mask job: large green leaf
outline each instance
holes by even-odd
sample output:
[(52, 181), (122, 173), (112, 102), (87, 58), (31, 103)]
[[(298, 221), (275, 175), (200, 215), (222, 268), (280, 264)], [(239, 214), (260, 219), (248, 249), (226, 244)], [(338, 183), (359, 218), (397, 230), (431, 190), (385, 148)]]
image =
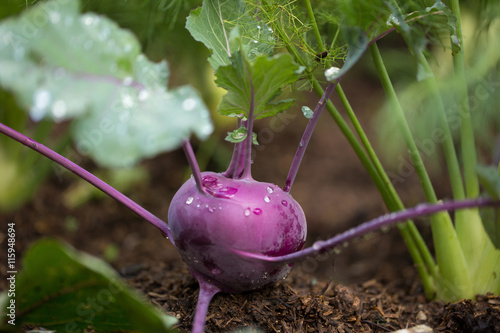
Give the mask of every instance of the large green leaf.
[(213, 53), (208, 59), (215, 71), (220, 66), (230, 65), (231, 61), (230, 58), (233, 53), (241, 47), (245, 50), (245, 54), (250, 59), (262, 54), (270, 55), (273, 51), (274, 47), (273, 31), (263, 23), (249, 15), (245, 0), (204, 0), (202, 6), (192, 11), (187, 20), (186, 27), (197, 41), (203, 42)]
[(242, 115), (247, 117), (250, 108), (251, 100), (254, 99), (255, 106), (254, 115), (255, 119), (272, 116), (290, 107), (293, 103), (293, 99), (276, 100), (276, 97), (281, 94), (281, 89), (284, 85), (292, 83), (296, 81), (298, 77), (297, 73), (298, 67), (293, 61), (291, 56), (287, 54), (281, 54), (271, 57), (262, 55), (256, 58), (253, 62), (249, 62), (245, 56), (240, 52), (233, 54), (232, 60), (232, 64), (219, 68), (216, 73), (217, 77), (216, 83), (229, 92), (224, 95), (218, 111), (224, 115)]
[(100, 165), (113, 167), (128, 166), (145, 157), (178, 147), (193, 132), (203, 140), (213, 131), (208, 111), (196, 92), (190, 86), (167, 91), (168, 68), (166, 62), (152, 63), (141, 52), (139, 43), (133, 34), (119, 27), (111, 20), (91, 13), (79, 14), (79, 0), (55, 1), (41, 3), (25, 11), (18, 17), (4, 20), (0, 24), (0, 85), (14, 94), (22, 107), (28, 110), (34, 120), (49, 118), (59, 121), (75, 117), (74, 135), (77, 145), (84, 154), (90, 154)]
[[(89, 256), (53, 239), (45, 239), (38, 242), (27, 251), (22, 264), (22, 270), (16, 277), (15, 297), (9, 298), (15, 300), (16, 314), (15, 323), (18, 328), (25, 324), (63, 332), (80, 332), (91, 328), (98, 332), (174, 332), (171, 328), (176, 322), (176, 318), (166, 315), (146, 304), (144, 299), (128, 287), (108, 265), (99, 259)], [(7, 292), (0, 296), (2, 325), (6, 328), (12, 327), (8, 323), (4, 322), (6, 307), (10, 302)]]

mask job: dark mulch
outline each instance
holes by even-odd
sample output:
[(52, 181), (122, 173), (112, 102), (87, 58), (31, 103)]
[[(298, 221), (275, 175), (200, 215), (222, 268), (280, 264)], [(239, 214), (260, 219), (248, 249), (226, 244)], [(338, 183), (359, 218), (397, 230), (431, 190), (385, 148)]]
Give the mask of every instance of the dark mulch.
[[(417, 279), (403, 279), (396, 277), (393, 282), (383, 284), (375, 280), (348, 286), (332, 281), (319, 281), (300, 270), (292, 270), (291, 274), (284, 280), (273, 286), (260, 291), (238, 294), (219, 294), (215, 296), (210, 307), (206, 328), (206, 332), (228, 332), (241, 327), (257, 328), (264, 332), (389, 332), (417, 325), (425, 324), (433, 328), (435, 332), (500, 332), (500, 296), (479, 296), (476, 301), (465, 300), (449, 304), (439, 301), (426, 302)], [(182, 332), (189, 332), (198, 290), (197, 283), (189, 274), (185, 265), (179, 262), (135, 268), (136, 277), (129, 277), (130, 284), (147, 295), (152, 302), (180, 320), (178, 326)], [(411, 274), (411, 268), (407, 268), (407, 274)]]

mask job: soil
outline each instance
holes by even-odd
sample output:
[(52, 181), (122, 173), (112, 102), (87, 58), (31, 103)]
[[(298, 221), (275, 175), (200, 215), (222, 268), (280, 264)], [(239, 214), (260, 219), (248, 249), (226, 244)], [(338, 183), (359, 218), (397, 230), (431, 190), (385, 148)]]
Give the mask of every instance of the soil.
[[(206, 332), (229, 332), (237, 328), (250, 327), (266, 332), (388, 332), (425, 323), (437, 332), (500, 332), (500, 296), (478, 296), (475, 301), (465, 300), (449, 304), (439, 301), (427, 301), (404, 244), (396, 230), (390, 229), (350, 243), (341, 253), (297, 264), (287, 278), (268, 288), (250, 293), (216, 295), (209, 309)], [(0, 214), (0, 222), (16, 222), (16, 250), (20, 254), (37, 239), (48, 236), (62, 239), (80, 250), (102, 257), (111, 244), (120, 250), (111, 264), (131, 285), (145, 294), (150, 301), (179, 319), (178, 330), (188, 333), (197, 297), (198, 286), (174, 248), (157, 230), (111, 199), (92, 200), (74, 209), (65, 208), (64, 193), (77, 181), (68, 173), (59, 178), (54, 176), (37, 191), (32, 201), (18, 211)], [(308, 220), (308, 245), (319, 239), (324, 239), (385, 212), (382, 201), (363, 168), (332, 120), (325, 113), (319, 123), (292, 191), (293, 196), (302, 204)], [(281, 120), (284, 126), (264, 122), (256, 129), (267, 135), (256, 154), (253, 172), (254, 179), (283, 184), (306, 120), (297, 109)], [(182, 152), (177, 151), (156, 157), (143, 163), (149, 175), (149, 181), (126, 193), (134, 200), (161, 218), (166, 219), (170, 199), (183, 181), (187, 165)], [(345, 81), (345, 91), (362, 91), (361, 98), (354, 98), (356, 110), (366, 110), (359, 116), (370, 137), (376, 135), (370, 127), (379, 92), (365, 80), (367, 87), (358, 81)], [(423, 200), (416, 179), (411, 173), (397, 187), (409, 207)], [(441, 175), (434, 175), (439, 197), (446, 197), (448, 188)], [(5, 288), (5, 250), (0, 254), (1, 288)], [(425, 238), (429, 239), (428, 223), (424, 219), (419, 225)], [(6, 229), (2, 226), (0, 242), (3, 249), (6, 245)], [(84, 160), (84, 166), (89, 170), (97, 169), (91, 162)], [(230, 151), (230, 145), (223, 144), (217, 149)], [(220, 165), (212, 163), (208, 168), (214, 170), (221, 169)]]

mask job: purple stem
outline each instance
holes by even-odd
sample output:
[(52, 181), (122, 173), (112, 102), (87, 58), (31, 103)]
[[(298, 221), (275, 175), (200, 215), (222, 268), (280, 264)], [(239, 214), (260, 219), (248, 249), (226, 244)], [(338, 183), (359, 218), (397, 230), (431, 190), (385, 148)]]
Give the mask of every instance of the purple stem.
[(197, 162), (195, 154), (189, 141), (190, 140), (184, 139), (182, 145), (184, 152), (196, 183), (197, 188), (200, 193), (208, 194), (207, 193), (205, 189), (204, 189), (202, 185), (201, 174), (198, 163)]
[(251, 155), (253, 140), (253, 131), (255, 100), (255, 96), (253, 83), (250, 81), (251, 94), (250, 97), (251, 98), (247, 124), (247, 136), (245, 140), (245, 163), (243, 173), (241, 178), (247, 180), (252, 180), (251, 171), (251, 166), (252, 162), (251, 159)]
[(295, 155), (290, 168), (286, 181), (284, 191), (289, 193), (290, 191), (295, 179), (302, 160), (316, 124), (319, 118), (335, 88), (340, 80), (340, 78), (333, 82), (330, 83), (325, 90), (323, 95), (317, 105), (308, 123), (301, 139)]
[(192, 327), (192, 333), (203, 333), (207, 314), (210, 303), (214, 295), (221, 291), (218, 287), (213, 284), (204, 276), (195, 272), (196, 271), (191, 271), (192, 275), (196, 278), (199, 284), (200, 288)]
[(235, 143), (233, 149), (233, 151), (230, 163), (226, 171), (222, 172), (221, 175), (227, 178), (233, 178), (233, 174), (235, 169), (235, 166), (237, 162), (237, 158), (240, 144), (239, 143)]
[[(243, 153), (241, 152), (245, 150), (243, 148), (244, 143), (240, 142), (234, 144), (233, 152), (233, 156), (231, 157), (231, 161), (228, 166), (227, 170), (222, 173), (222, 176), (229, 178), (234, 178), (238, 177), (241, 172), (241, 166), (244, 165), (244, 159), (242, 164), (241, 162), (242, 162), (241, 156)], [(240, 128), (241, 126), (241, 120), (239, 117), (236, 123), (236, 128)]]
[(245, 165), (245, 163), (246, 141), (236, 144), (238, 145), (238, 149), (236, 161), (235, 168), (233, 171), (231, 178), (236, 179), (238, 179), (242, 177)]
[(29, 138), (5, 125), (0, 122), (0, 132), (8, 136), (26, 146), (47, 157), (93, 185), (108, 195), (121, 203), (141, 217), (148, 221), (156, 227), (169, 238), (172, 243), (173, 243), (170, 231), (168, 224), (151, 213), (120, 192), (115, 189), (100, 179), (69, 160), (43, 145)]
[(449, 211), (472, 207), (489, 206), (500, 206), (500, 200), (494, 200), (487, 198), (476, 198), (457, 201), (451, 201), (443, 203), (431, 204), (427, 203), (418, 205), (412, 208), (405, 210), (384, 215), (350, 229), (328, 240), (315, 242), (312, 247), (307, 248), (287, 255), (272, 257), (257, 253), (249, 252), (233, 249), (232, 251), (239, 254), (246, 259), (251, 258), (258, 261), (271, 262), (280, 264), (297, 262), (309, 257), (314, 256), (332, 249), (339, 245), (368, 233), (401, 221), (411, 220), (424, 215), (428, 215), (442, 211)]

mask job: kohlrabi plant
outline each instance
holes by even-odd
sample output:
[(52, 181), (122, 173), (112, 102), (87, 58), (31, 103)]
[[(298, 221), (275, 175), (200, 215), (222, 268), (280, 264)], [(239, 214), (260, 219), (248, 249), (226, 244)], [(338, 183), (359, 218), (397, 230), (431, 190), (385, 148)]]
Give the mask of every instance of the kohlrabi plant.
[[(461, 118), (462, 165), (458, 159), (426, 55), (427, 42), (447, 39), (455, 64), (456, 80), (463, 83), (460, 99), (467, 96), (464, 75), (460, 11), (456, 0), (446, 4), (440, 1), (407, 2), (401, 1), (341, 1), (319, 4), (314, 9), (309, 0), (298, 3), (285, 1), (231, 1), (207, 0), (187, 18), (186, 27), (195, 39), (203, 43), (212, 53), (208, 60), (215, 73), (217, 85), (226, 90), (218, 109), (219, 114), (235, 118), (235, 130), (228, 134), (227, 141), (234, 143), (233, 155), (227, 170), (221, 173), (200, 170), (189, 140), (193, 133), (203, 140), (211, 134), (212, 126), (206, 107), (191, 87), (167, 89), (168, 70), (165, 62), (153, 63), (141, 54), (135, 38), (108, 19), (92, 14), (78, 15), (78, 1), (53, 1), (38, 5), (18, 18), (5, 20), (0, 26), (7, 47), (0, 49), (0, 84), (14, 95), (35, 119), (75, 117), (75, 145), (83, 152), (109, 165), (130, 165), (166, 150), (182, 146), (193, 174), (171, 199), (168, 215), (168, 224), (82, 168), (38, 142), (0, 123), (0, 132), (60, 164), (122, 203), (158, 228), (176, 247), (201, 287), (193, 321), (193, 332), (203, 332), (210, 299), (218, 292), (242, 292), (263, 288), (285, 277), (295, 262), (323, 253), (366, 233), (397, 223), (415, 262), (428, 298), (451, 300), (474, 297), (478, 293), (500, 293), (500, 252), (493, 244), (484, 229), (478, 206), (499, 206), (498, 198), (480, 198), (476, 172), (476, 151), (468, 117)], [(375, 183), (390, 213), (326, 240), (316, 241), (311, 248), (302, 249), (307, 235), (306, 217), (300, 205), (290, 194), (305, 151), (321, 113), (326, 108), (337, 123)], [(355, 115), (339, 83), (368, 49), (371, 55), (411, 156), (428, 202), (406, 210)], [(376, 43), (390, 33), (400, 33), (418, 63), (417, 75), (435, 94), (436, 112), (441, 112), (442, 140), (455, 198), (445, 203), (437, 198), (416, 146)], [(314, 110), (303, 107), (309, 120), (283, 185), (261, 182), (252, 178), (252, 148), (259, 140), (253, 132), (254, 122), (262, 118), (271, 117), (291, 107), (295, 101), (285, 94), (298, 85), (312, 88), (320, 98)], [(411, 219), (430, 214), (436, 255), (434, 259)], [(330, 101), (334, 91), (340, 97), (356, 135)], [(47, 19), (33, 28), (31, 40), (19, 38), (26, 22), (40, 22), (39, 16)], [(63, 48), (71, 55), (63, 57), (57, 52)], [(449, 211), (456, 210), (454, 227)]]

